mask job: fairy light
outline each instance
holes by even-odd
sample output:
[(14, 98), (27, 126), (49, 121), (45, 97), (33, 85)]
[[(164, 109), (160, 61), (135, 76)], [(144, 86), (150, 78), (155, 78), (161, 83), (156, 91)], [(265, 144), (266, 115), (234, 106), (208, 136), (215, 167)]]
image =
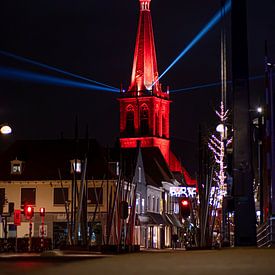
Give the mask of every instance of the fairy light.
[(221, 127), (217, 127), (217, 131), (219, 132), (219, 138), (214, 134), (211, 135), (208, 142), (208, 148), (212, 151), (214, 159), (216, 164), (217, 170), (215, 171), (213, 180), (216, 184), (217, 190), (214, 200), (219, 205), (217, 206), (221, 206), (223, 197), (227, 194), (226, 171), (227, 167), (225, 163), (225, 155), (226, 149), (232, 142), (232, 138), (227, 139), (227, 129), (225, 126), (228, 116), (229, 110), (225, 110), (223, 102), (221, 102), (220, 111), (215, 111), (217, 116), (219, 117)]

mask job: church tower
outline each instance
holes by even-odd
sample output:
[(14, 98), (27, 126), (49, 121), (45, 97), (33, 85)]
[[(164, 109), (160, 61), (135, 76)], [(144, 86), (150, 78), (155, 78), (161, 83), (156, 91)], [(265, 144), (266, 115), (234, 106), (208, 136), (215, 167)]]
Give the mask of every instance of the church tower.
[(150, 8), (150, 4), (151, 0), (139, 0), (140, 4), (140, 12), (134, 57), (131, 81), (128, 91), (121, 91), (121, 95), (119, 99), (120, 103), (120, 144), (122, 148), (136, 148), (139, 141), (141, 147), (158, 147), (162, 153), (169, 166), (170, 149), (169, 130), (170, 132), (169, 120), (170, 108), (169, 91), (163, 91), (161, 85), (158, 80), (158, 73), (152, 23)]

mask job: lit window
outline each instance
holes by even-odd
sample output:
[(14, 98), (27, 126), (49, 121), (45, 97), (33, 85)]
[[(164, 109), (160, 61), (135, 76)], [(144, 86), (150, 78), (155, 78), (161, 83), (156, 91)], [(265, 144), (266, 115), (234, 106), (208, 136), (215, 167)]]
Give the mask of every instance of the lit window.
[(138, 182), (141, 183), (141, 167), (138, 167)]
[(109, 162), (109, 168), (110, 170), (114, 175), (119, 176), (119, 162)]
[(11, 174), (13, 174), (20, 175), (22, 172), (22, 161), (15, 159), (16, 160), (12, 160), (11, 163)]
[(71, 163), (71, 173), (74, 173), (74, 171), (77, 173), (81, 173), (81, 160), (78, 159), (74, 160), (76, 159), (70, 161)]
[(145, 210), (145, 200), (146, 199), (142, 198), (141, 203), (141, 213), (144, 214)]
[(136, 213), (139, 214), (140, 212), (140, 195), (138, 192), (136, 195)]

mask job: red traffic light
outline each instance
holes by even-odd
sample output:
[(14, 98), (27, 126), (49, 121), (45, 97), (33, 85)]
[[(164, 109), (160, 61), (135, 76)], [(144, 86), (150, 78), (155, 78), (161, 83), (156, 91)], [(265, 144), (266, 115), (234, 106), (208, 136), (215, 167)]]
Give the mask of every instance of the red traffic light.
[(188, 200), (183, 200), (182, 199), (181, 204), (183, 207), (189, 206), (189, 204)]
[(24, 213), (27, 219), (31, 219), (33, 217), (34, 213), (34, 209), (33, 207), (29, 205), (25, 205), (24, 209)]
[(189, 217), (191, 213), (191, 207), (189, 199), (185, 198), (184, 197), (181, 201), (180, 199), (180, 215), (185, 219)]
[(40, 208), (40, 216), (45, 216), (45, 208)]

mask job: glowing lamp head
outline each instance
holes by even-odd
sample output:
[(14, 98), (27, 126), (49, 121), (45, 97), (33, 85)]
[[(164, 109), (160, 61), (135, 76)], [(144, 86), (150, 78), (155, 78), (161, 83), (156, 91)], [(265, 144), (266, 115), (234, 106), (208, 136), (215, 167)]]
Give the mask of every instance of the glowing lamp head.
[(261, 107), (257, 107), (257, 111), (258, 113), (262, 113), (263, 112), (263, 108)]
[[(220, 133), (224, 133), (224, 125), (223, 124), (220, 124), (216, 127), (216, 131)], [(225, 125), (225, 133), (227, 131), (227, 127)]]
[(32, 208), (33, 207), (29, 206), (27, 208), (27, 213), (30, 214), (32, 213)]
[(2, 125), (0, 129), (1, 134), (2, 134), (6, 135), (11, 133), (12, 131), (11, 127), (7, 125)]

